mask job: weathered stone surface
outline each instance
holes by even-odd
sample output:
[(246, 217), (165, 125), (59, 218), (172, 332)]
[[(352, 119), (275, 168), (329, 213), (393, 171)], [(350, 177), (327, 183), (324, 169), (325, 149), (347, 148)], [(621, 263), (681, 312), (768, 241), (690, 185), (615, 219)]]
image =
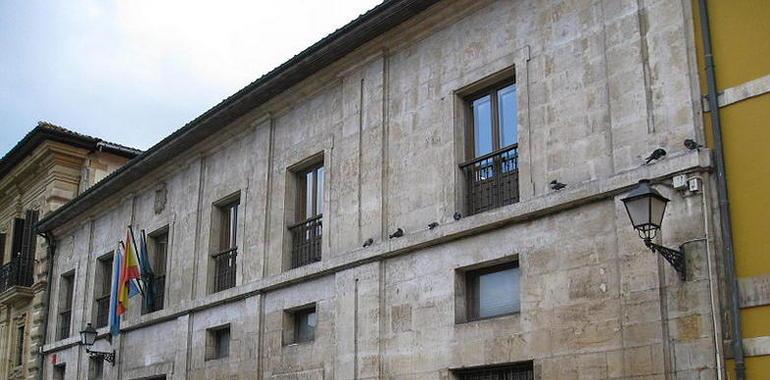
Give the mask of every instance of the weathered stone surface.
[[(352, 379), (452, 379), (454, 369), (532, 360), (540, 379), (708, 377), (715, 372), (705, 245), (696, 242), (687, 246), (689, 280), (682, 283), (667, 263), (647, 250), (629, 223), (620, 198), (640, 177), (667, 178), (673, 173), (694, 170), (707, 178), (708, 152), (687, 152), (680, 142), (697, 134), (695, 110), (684, 29), (688, 24), (680, 2), (592, 1), (454, 1), (439, 3), (228, 126), (219, 135), (190, 147), (184, 154), (56, 232), (60, 248), (54, 264), (55, 279), (73, 268), (78, 275), (75, 326), (83, 326), (91, 316), (93, 259), (111, 250), (128, 223), (148, 231), (170, 226), (166, 309), (143, 317), (134, 299), (118, 344), (119, 362), (108, 378), (139, 376), (142, 365), (173, 378)], [(517, 78), (521, 202), (455, 221), (452, 216), (463, 209), (464, 178), (457, 165), (466, 160), (462, 91), (500, 72)], [(521, 271), (521, 312), (475, 322), (458, 317), (458, 270), (503, 260), (518, 260)], [(291, 270), (288, 226), (294, 222), (296, 181), (291, 170), (312, 158), (322, 158), (327, 171), (324, 185), (322, 261)], [(214, 205), (235, 193), (241, 196), (235, 288), (212, 293)], [(661, 186), (670, 203), (659, 243), (671, 246), (704, 235), (701, 196), (684, 196)], [(315, 303), (318, 320), (314, 341), (291, 345), (287, 340), (287, 311)], [(205, 361), (206, 329), (230, 323), (232, 338), (229, 358)], [(59, 355), (74, 378), (87, 372), (86, 357), (48, 333), (47, 358)], [(668, 149), (667, 159), (643, 166), (643, 158), (658, 146)], [(158, 213), (155, 205), (155, 189), (165, 183), (168, 204)], [(547, 185), (556, 178), (569, 186), (555, 193)], [(400, 239), (387, 239), (399, 227), (406, 232)], [(360, 247), (370, 237), (373, 245)]]

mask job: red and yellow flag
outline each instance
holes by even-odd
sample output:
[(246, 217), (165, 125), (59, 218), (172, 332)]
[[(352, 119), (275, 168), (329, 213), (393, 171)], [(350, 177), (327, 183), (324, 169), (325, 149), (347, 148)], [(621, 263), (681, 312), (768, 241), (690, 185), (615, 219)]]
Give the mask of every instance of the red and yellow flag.
[(140, 273), (139, 261), (134, 243), (133, 235), (130, 225), (127, 230), (126, 237), (123, 243), (123, 255), (120, 281), (118, 293), (118, 308), (117, 306), (118, 315), (122, 315), (127, 311), (128, 305), (128, 298), (132, 297), (140, 293), (140, 290), (137, 281), (141, 278)]

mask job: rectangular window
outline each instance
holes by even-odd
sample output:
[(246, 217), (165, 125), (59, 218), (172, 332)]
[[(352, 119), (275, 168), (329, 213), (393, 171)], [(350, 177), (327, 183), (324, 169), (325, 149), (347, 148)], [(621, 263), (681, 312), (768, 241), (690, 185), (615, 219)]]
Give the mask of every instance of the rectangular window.
[(467, 183), (466, 194), (466, 212), (471, 215), (519, 201), (518, 174), (517, 92), (515, 82), (508, 80), (465, 98), (468, 110), (467, 145), (467, 155), (471, 159), (459, 165), (465, 175)]
[(230, 338), (231, 340), (230, 325), (218, 327), (207, 330), (206, 360), (211, 360), (225, 358), (229, 356), (230, 348)]
[(285, 312), (284, 329), (284, 340), (285, 344), (298, 344), (313, 341), (315, 337), (315, 331), (317, 324), (317, 319), (316, 306), (314, 305), (291, 310)]
[(489, 88), (481, 92), (468, 97), (468, 103), (472, 114), (471, 123), (472, 132), (469, 136), (473, 142), (473, 158), (477, 158), (518, 143), (517, 126), (517, 111), (516, 84), (509, 81)]
[(217, 212), (219, 220), (218, 239), (218, 251), (213, 256), (215, 272), (214, 275), (214, 292), (218, 292), (235, 286), (236, 263), (237, 251), (237, 230), (240, 199), (236, 199), (217, 206)]
[(5, 261), (5, 254), (6, 234), (4, 233), (0, 233), (0, 265), (2, 265)]
[(467, 320), (476, 320), (515, 313), (520, 311), (520, 270), (517, 263), (509, 263), (486, 268), (465, 272)]
[(291, 267), (294, 268), (321, 260), (322, 216), (323, 207), (325, 170), (322, 162), (296, 173), (297, 180), (296, 223), (289, 227), (292, 239), (292, 254)]
[(25, 220), (21, 218), (15, 218), (13, 226), (11, 250), (11, 254), (9, 258), (9, 261), (21, 255), (22, 248), (23, 242), (23, 237), (25, 224)]
[(534, 380), (533, 362), (518, 363), (498, 366), (484, 367), (459, 370), (454, 372), (458, 380)]
[(66, 365), (64, 364), (61, 364), (53, 366), (53, 376), (52, 376), (54, 380), (65, 380), (66, 376)]
[(89, 360), (88, 375), (88, 380), (102, 380), (103, 378), (104, 366), (104, 362), (103, 358), (98, 357), (96, 358), (92, 358)]
[(236, 247), (237, 237), (237, 226), (239, 202), (239, 201), (232, 202), (219, 207), (221, 214), (220, 223), (219, 246), (219, 252), (237, 248)]
[(164, 228), (149, 235), (148, 243), (149, 243), (148, 252), (154, 276), (149, 286), (152, 286), (153, 294), (152, 304), (148, 304), (142, 308), (142, 313), (148, 313), (164, 309), (165, 297), (166, 267), (167, 263), (168, 239), (168, 227)]
[(26, 326), (22, 325), (17, 328), (16, 348), (16, 352), (15, 365), (20, 366), (23, 364), (24, 354), (25, 330), (25, 327)]
[(72, 310), (74, 283), (74, 271), (69, 273), (62, 275), (60, 279), (59, 298), (57, 339), (61, 340), (70, 337), (70, 329)]
[(323, 186), (325, 173), (323, 164), (321, 163), (298, 173), (298, 194), (297, 221), (302, 221), (322, 214)]
[(101, 257), (97, 261), (96, 272), (95, 295), (96, 323), (95, 327), (99, 328), (107, 326), (108, 322), (109, 309), (111, 290), (113, 263), (113, 254), (110, 253)]

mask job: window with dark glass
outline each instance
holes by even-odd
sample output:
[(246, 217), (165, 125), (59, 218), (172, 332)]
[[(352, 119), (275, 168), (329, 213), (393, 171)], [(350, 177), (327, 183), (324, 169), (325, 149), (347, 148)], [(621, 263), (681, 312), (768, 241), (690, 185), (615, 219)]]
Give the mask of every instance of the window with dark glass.
[(467, 161), (460, 165), (466, 177), (468, 187), (466, 191), (468, 214), (474, 214), (518, 201), (518, 161), (517, 102), (517, 89), (514, 81), (510, 80), (488, 88), (465, 98), (468, 107), (467, 144)]
[(286, 317), (285, 323), (284, 340), (285, 344), (298, 344), (313, 341), (315, 337), (315, 331), (317, 324), (317, 319), (316, 306), (312, 305), (288, 311), (285, 313)]
[(167, 265), (168, 239), (168, 227), (164, 228), (149, 235), (149, 256), (154, 276), (151, 280), (149, 286), (151, 286), (153, 291), (152, 303), (143, 304), (142, 313), (148, 313), (164, 309), (165, 299), (166, 267)]
[(238, 197), (237, 199), (225, 202), (217, 206), (218, 216), (218, 250), (213, 256), (215, 272), (214, 275), (214, 292), (220, 291), (231, 288), (235, 286), (235, 282), (237, 251), (237, 231), (240, 201)]
[(74, 271), (61, 276), (60, 280), (59, 295), (58, 320), (57, 329), (57, 339), (64, 339), (70, 337), (70, 330), (72, 310), (74, 283)]
[(207, 332), (206, 360), (209, 360), (225, 358), (229, 356), (231, 335), (230, 326), (228, 325), (210, 329)]
[(0, 233), (0, 265), (4, 264), (5, 255), (6, 233)]
[(23, 238), (25, 226), (25, 220), (22, 218), (14, 218), (12, 237), (11, 248), (11, 254), (8, 261), (10, 261), (21, 256), (23, 243)]
[(66, 376), (66, 365), (64, 364), (53, 365), (53, 372), (52, 376), (54, 380), (65, 380)]
[(520, 308), (520, 270), (517, 263), (509, 263), (466, 272), (466, 288), (468, 320), (474, 320), (487, 318), (519, 312)]
[(24, 355), (25, 327), (24, 324), (17, 327), (16, 351), (15, 365), (20, 367), (23, 363)]
[(524, 362), (502, 365), (464, 369), (453, 371), (458, 380), (534, 380), (533, 362)]
[(296, 223), (289, 227), (292, 238), (292, 255), (291, 266), (294, 268), (314, 262), (319, 261), (321, 257), (322, 217), (324, 190), (324, 184), (325, 170), (322, 162), (296, 173), (297, 180)]
[(107, 326), (108, 322), (109, 307), (110, 301), (113, 263), (113, 253), (106, 254), (98, 259), (96, 269), (95, 296), (96, 322), (95, 327), (98, 328)]
[(89, 359), (88, 374), (88, 380), (99, 380), (103, 379), (104, 369), (104, 359), (99, 357)]

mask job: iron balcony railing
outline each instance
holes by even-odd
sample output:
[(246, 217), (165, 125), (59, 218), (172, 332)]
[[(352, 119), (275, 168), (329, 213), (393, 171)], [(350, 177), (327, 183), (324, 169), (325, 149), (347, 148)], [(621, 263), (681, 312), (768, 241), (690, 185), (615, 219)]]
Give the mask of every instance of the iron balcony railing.
[(108, 325), (109, 316), (110, 296), (108, 293), (107, 295), (100, 297), (96, 299), (96, 328), (104, 327)]
[(30, 260), (26, 260), (21, 256), (15, 256), (10, 262), (0, 266), (0, 293), (4, 292), (14, 286), (23, 286), (28, 287), (32, 285), (33, 281), (33, 266)]
[(518, 148), (517, 143), (479, 157), (459, 165), (465, 176), (466, 184), (466, 214), (472, 215), (517, 202), (519, 201), (518, 166)]
[(215, 266), (214, 281), (214, 291), (217, 292), (234, 287), (235, 285), (236, 262), (237, 254), (237, 248), (231, 248), (213, 256)]
[[(154, 300), (153, 311), (161, 310), (164, 308), (165, 294), (165, 281), (166, 275), (155, 277), (153, 281), (154, 293), (155, 297)], [(234, 286), (234, 281), (235, 277), (233, 272), (233, 276), (232, 286)]]
[(292, 251), (291, 262), (292, 268), (303, 266), (321, 260), (322, 219), (320, 214), (288, 227), (291, 234), (292, 242)]
[(57, 328), (58, 326), (57, 333), (57, 340), (65, 339), (69, 337), (70, 326), (71, 320), (71, 310), (68, 310), (59, 312), (59, 318)]

